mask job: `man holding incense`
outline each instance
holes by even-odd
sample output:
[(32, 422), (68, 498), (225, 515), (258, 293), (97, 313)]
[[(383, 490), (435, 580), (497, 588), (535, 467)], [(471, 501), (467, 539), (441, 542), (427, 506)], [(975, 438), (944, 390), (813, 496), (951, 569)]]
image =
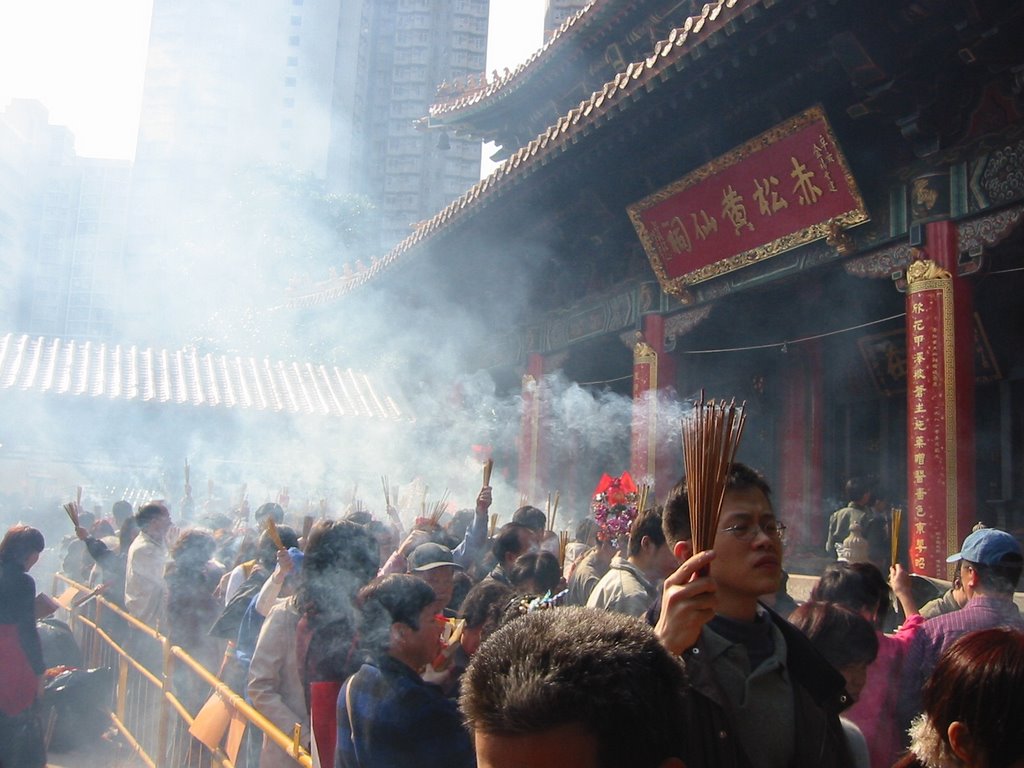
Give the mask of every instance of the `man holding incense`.
[(664, 511), (664, 536), (683, 565), (666, 579), (660, 612), (655, 631), (664, 646), (683, 660), (691, 686), (685, 761), (688, 768), (756, 765), (763, 768), (852, 766), (838, 713), (851, 703), (842, 678), (793, 626), (760, 604), (759, 597), (778, 590), (782, 572), (784, 526), (777, 520), (770, 498), (770, 489), (762, 476), (743, 464), (732, 463), (726, 476), (724, 498), (711, 550), (693, 553), (688, 492), (684, 483), (678, 484)]

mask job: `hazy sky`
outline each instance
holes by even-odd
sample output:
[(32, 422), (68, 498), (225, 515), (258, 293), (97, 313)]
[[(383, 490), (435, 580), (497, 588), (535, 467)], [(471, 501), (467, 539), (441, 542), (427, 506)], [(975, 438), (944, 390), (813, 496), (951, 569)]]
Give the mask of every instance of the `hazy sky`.
[[(51, 123), (67, 125), (75, 135), (77, 153), (85, 156), (130, 159), (134, 156), (152, 0), (0, 0), (0, 108), (6, 107), (11, 98), (32, 98), (43, 102), (49, 111)], [(544, 0), (491, 0), (491, 21), (487, 71), (514, 66), (526, 59), (542, 42)]]

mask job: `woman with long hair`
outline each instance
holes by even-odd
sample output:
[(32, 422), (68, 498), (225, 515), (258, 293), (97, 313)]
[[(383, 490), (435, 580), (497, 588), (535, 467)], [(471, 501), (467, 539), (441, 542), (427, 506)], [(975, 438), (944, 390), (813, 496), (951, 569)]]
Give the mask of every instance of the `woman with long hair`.
[(902, 767), (921, 766), (925, 768), (1013, 768), (1024, 765), (1024, 679), (1024, 633), (1017, 630), (994, 628), (967, 634), (950, 646), (941, 658), (923, 690), (924, 712), (916, 718), (911, 728), (911, 752), (898, 765)]
[(42, 692), (45, 667), (35, 616), (35, 582), (27, 573), (37, 561), (45, 546), (44, 538), (40, 531), (27, 525), (16, 525), (8, 530), (0, 543), (0, 657), (3, 661), (0, 665), (0, 746), (0, 768), (40, 768), (46, 764), (45, 748), (35, 706)]

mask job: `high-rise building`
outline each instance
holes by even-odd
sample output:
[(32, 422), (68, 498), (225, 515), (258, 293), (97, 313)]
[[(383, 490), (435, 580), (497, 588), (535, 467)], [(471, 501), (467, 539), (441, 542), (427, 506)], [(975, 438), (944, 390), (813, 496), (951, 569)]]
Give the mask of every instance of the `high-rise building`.
[(87, 340), (110, 337), (122, 302), (121, 277), (130, 165), (125, 161), (79, 158), (74, 151), (74, 137), (66, 127), (50, 124), (47, 109), (37, 101), (15, 99), (0, 115), (0, 257), (4, 276), (0, 283), (0, 320), (6, 330)]
[(436, 135), (418, 132), (414, 123), (426, 113), (440, 82), (484, 70), (489, 0), (230, 0), (211, 4), (202, 0), (155, 0), (133, 183), (132, 249), (139, 274), (167, 261), (182, 222), (207, 211), (209, 198), (228, 191), (238, 168), (277, 165), (323, 180), (329, 189), (368, 196), (378, 213), (377, 251), (409, 233), (410, 226), (432, 214), (479, 179), (479, 142), (451, 137), (438, 148)]
[(544, 37), (545, 41), (549, 40), (568, 18), (575, 15), (591, 1), (589, 0), (545, 0)]
[(426, 115), (440, 84), (485, 71), (489, 0), (374, 0), (363, 2), (356, 75), (356, 93), (352, 111), (353, 141), (350, 149), (354, 182), (372, 199), (380, 214), (382, 245), (390, 245), (410, 234), (410, 226), (431, 216), (480, 179), (480, 141), (468, 138), (422, 131), (417, 126), (418, 119)]

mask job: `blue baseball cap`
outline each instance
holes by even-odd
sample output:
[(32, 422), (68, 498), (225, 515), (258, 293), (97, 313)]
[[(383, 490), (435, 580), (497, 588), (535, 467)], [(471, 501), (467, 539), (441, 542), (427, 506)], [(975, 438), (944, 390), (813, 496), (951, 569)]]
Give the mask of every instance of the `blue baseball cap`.
[(1019, 559), (1022, 555), (1021, 546), (1013, 536), (1004, 531), (991, 528), (985, 528), (972, 533), (964, 540), (961, 551), (947, 558), (947, 562), (955, 562), (960, 560), (989, 566), (998, 565), (1005, 556), (1015, 556)]

